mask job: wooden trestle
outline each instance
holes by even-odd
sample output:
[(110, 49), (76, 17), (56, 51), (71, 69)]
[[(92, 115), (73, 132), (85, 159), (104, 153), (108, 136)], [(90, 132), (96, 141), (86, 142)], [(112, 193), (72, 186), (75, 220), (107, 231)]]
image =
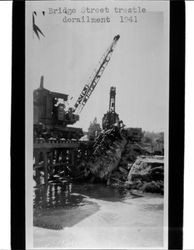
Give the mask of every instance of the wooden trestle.
[(40, 185), (40, 180), (41, 172), (43, 172), (44, 178), (44, 184), (48, 184), (48, 179), (53, 176), (60, 172), (63, 176), (65, 178), (70, 170), (70, 172), (76, 171), (76, 167), (80, 162), (84, 155), (87, 154), (87, 149), (86, 151), (85, 147), (80, 146), (80, 142), (50, 142), (48, 143), (44, 142), (42, 143), (34, 143), (34, 162), (33, 166), (34, 174), (34, 178), (38, 185), (39, 183)]

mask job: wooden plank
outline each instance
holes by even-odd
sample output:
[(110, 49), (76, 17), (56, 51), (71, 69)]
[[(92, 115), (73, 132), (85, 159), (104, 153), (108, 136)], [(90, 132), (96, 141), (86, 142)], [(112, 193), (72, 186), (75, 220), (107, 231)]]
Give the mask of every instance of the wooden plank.
[(48, 182), (48, 165), (47, 152), (45, 152), (44, 155), (44, 182), (47, 186)]
[(34, 143), (34, 149), (48, 149), (63, 148), (67, 148), (69, 149), (74, 148), (78, 148), (79, 146), (79, 144), (77, 143), (59, 143), (61, 142), (57, 143), (53, 142), (54, 143)]

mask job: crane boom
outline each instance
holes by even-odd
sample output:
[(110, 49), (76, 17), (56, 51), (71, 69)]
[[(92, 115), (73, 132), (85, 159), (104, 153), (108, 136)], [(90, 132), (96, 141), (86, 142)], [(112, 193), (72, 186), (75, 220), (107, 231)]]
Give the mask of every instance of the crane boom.
[(83, 89), (74, 106), (74, 112), (80, 113), (88, 100), (90, 96), (94, 90), (96, 86), (106, 67), (111, 58), (111, 56), (118, 40), (119, 40), (120, 36), (121, 35), (116, 35), (113, 40), (111, 44), (107, 50), (102, 57), (99, 63), (99, 67), (95, 70), (90, 78), (91, 79), (89, 83), (85, 85)]

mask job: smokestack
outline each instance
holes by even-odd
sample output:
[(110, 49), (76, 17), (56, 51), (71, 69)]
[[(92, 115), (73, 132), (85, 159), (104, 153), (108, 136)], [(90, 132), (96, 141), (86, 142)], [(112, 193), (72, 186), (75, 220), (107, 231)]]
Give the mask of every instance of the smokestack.
[(40, 88), (43, 89), (44, 87), (44, 76), (41, 76), (40, 83)]

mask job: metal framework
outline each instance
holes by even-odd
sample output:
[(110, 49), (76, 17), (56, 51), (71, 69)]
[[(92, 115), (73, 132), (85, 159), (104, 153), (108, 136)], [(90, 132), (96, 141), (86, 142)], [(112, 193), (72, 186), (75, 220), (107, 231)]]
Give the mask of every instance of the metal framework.
[(94, 90), (107, 65), (110, 60), (116, 44), (120, 37), (118, 34), (117, 36), (115, 36), (111, 44), (105, 53), (102, 57), (99, 63), (99, 67), (94, 71), (91, 77), (90, 76), (91, 81), (85, 85), (83, 89), (74, 106), (74, 112), (79, 113), (80, 113), (88, 100), (90, 96)]

